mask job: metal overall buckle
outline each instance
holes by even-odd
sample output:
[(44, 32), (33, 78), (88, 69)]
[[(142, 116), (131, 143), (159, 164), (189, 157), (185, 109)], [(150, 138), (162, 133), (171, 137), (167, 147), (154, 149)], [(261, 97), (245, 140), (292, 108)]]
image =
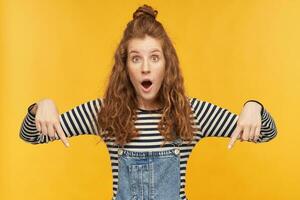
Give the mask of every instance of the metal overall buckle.
[(119, 148), (118, 151), (118, 155), (122, 155), (123, 153), (123, 149)]
[(181, 138), (176, 139), (173, 143), (174, 147), (175, 145), (176, 147), (174, 151), (174, 152), (177, 156), (180, 152), (180, 147), (178, 146), (180, 146), (182, 142)]

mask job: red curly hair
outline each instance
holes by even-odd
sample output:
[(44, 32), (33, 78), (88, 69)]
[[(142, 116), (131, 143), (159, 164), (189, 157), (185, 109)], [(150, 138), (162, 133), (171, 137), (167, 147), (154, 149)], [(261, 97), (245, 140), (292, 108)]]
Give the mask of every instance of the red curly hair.
[(183, 83), (184, 81), (179, 66), (179, 61), (174, 47), (164, 28), (160, 22), (155, 19), (158, 12), (148, 5), (144, 5), (136, 10), (133, 15), (133, 19), (128, 23), (121, 40), (114, 54), (114, 63), (107, 88), (103, 100), (103, 106), (98, 114), (98, 133), (101, 133), (101, 138), (111, 138), (115, 137), (115, 142), (122, 147), (134, 137), (137, 137), (139, 134), (133, 123), (137, 117), (136, 110), (138, 107), (138, 103), (135, 90), (129, 78), (128, 71), (126, 66), (127, 60), (127, 49), (129, 40), (135, 38), (143, 38), (147, 35), (157, 39), (161, 41), (163, 53), (166, 61), (165, 66), (165, 75), (160, 89), (157, 95), (157, 100), (162, 107), (162, 117), (159, 123), (158, 128), (161, 134), (165, 138), (164, 142), (161, 146), (167, 141), (173, 140), (179, 137), (185, 140), (192, 141), (195, 129), (192, 123), (192, 112), (188, 97), (186, 97)]

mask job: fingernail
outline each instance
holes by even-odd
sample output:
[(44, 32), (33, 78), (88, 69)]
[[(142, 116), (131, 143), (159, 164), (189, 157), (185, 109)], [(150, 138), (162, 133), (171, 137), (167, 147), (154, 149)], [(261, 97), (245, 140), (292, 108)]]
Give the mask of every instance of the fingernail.
[(70, 145), (71, 144), (67, 143), (67, 147), (70, 147)]
[(228, 149), (231, 149), (231, 145), (228, 145)]

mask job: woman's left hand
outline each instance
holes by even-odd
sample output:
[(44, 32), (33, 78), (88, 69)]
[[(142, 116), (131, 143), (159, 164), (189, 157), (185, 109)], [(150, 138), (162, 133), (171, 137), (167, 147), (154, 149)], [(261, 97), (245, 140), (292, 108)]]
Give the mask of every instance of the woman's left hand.
[(261, 127), (261, 114), (260, 114), (262, 107), (258, 103), (254, 102), (247, 102), (244, 106), (238, 119), (236, 128), (232, 134), (228, 147), (230, 149), (232, 148), (236, 140), (239, 139), (243, 141), (255, 142), (256, 143), (260, 133)]

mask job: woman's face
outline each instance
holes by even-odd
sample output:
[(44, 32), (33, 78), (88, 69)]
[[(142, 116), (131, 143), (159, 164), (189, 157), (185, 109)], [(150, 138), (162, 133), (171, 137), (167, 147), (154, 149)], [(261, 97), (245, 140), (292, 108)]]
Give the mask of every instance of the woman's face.
[(162, 49), (161, 44), (159, 40), (147, 35), (143, 39), (135, 38), (130, 40), (128, 44), (128, 49), (127, 65), (130, 79), (135, 89), (137, 96), (140, 108), (151, 109), (157, 108), (156, 101), (157, 94), (161, 86), (164, 77), (165, 69), (165, 60)]

